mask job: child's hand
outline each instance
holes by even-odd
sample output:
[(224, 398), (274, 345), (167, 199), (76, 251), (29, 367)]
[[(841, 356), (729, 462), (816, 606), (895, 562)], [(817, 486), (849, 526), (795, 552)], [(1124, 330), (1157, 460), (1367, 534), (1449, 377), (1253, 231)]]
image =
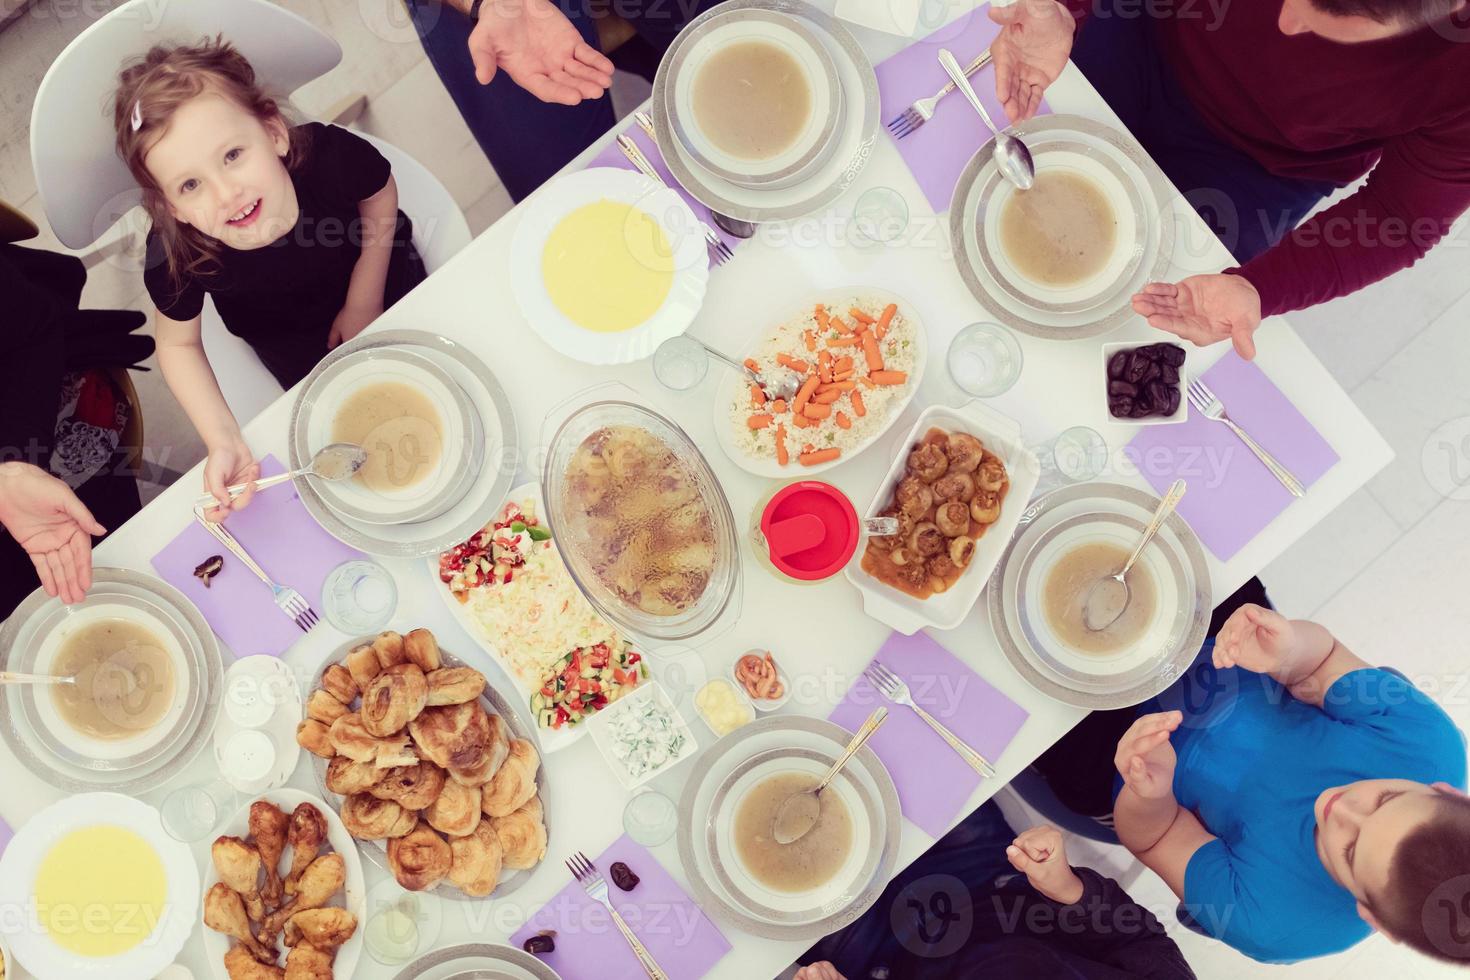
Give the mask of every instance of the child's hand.
[[(206, 518), (215, 521), (222, 521), (230, 512), (242, 509), (249, 504), (255, 491), (253, 482), (260, 477), (260, 466), (242, 437), (237, 437), (218, 446), (210, 448), (204, 470), (204, 485), (207, 492), (220, 502), (220, 506), (206, 511)], [(239, 496), (231, 500), (227, 491), (229, 485), (248, 482), (252, 484)]]
[(376, 305), (358, 305), (350, 302), (341, 309), (335, 318), (327, 340), (328, 349), (332, 349), (356, 337), (384, 311), (380, 303)]
[(1127, 786), (1144, 799), (1161, 799), (1172, 793), (1172, 783), (1177, 760), (1169, 736), (1182, 722), (1182, 713), (1178, 711), (1142, 715), (1128, 730), (1120, 740), (1115, 755), (1115, 766)]
[(842, 974), (837, 971), (833, 964), (827, 961), (820, 961), (799, 969), (792, 980), (845, 980)]
[(1008, 859), (1017, 870), (1024, 873), (1033, 887), (1044, 896), (1061, 904), (1072, 904), (1080, 900), (1084, 891), (1083, 883), (1071, 868), (1065, 854), (1063, 838), (1060, 832), (1054, 828), (1044, 825), (1025, 830), (1006, 851)]
[(1291, 621), (1272, 610), (1253, 604), (1245, 604), (1233, 613), (1219, 631), (1213, 651), (1213, 662), (1216, 668), (1240, 667), (1256, 673), (1270, 673), (1293, 657), (1297, 641), (1296, 631)]

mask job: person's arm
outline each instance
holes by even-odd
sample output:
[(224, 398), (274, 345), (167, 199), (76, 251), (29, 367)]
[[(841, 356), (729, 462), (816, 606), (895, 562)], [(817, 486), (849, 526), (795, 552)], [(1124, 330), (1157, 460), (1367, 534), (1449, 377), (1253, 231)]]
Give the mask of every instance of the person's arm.
[(260, 475), (260, 467), (246, 443), (234, 416), (225, 400), (203, 348), (200, 316), (181, 322), (158, 312), (155, 323), (155, 336), (159, 363), (167, 383), (205, 443), (208, 455), (204, 471), (204, 486), (222, 505), (209, 513), (213, 519), (220, 519), (231, 510), (241, 509), (249, 503), (254, 491), (252, 486), (231, 502), (226, 489), (230, 484), (255, 481)]
[(1288, 690), (1297, 700), (1321, 707), (1326, 691), (1345, 674), (1371, 666), (1335, 639), (1327, 629), (1313, 622), (1288, 620), (1275, 611), (1253, 604), (1246, 604), (1236, 610), (1221, 628), (1217, 636), (1213, 656), (1214, 665), (1220, 669), (1236, 667), (1270, 676)]
[(398, 194), (395, 179), (390, 175), (383, 188), (358, 204), (361, 227), (361, 253), (353, 269), (343, 307), (334, 320), (326, 345), (331, 348), (355, 337), (383, 312), (384, 292), (393, 247), (398, 211)]
[(1185, 871), (1196, 850), (1215, 839), (1193, 814), (1179, 805), (1172, 788), (1176, 759), (1169, 737), (1182, 721), (1182, 712), (1175, 711), (1141, 716), (1120, 739), (1114, 762), (1125, 784), (1114, 805), (1114, 826), (1120, 840), (1143, 864), (1158, 874), (1181, 899), (1184, 895)]
[(21, 462), (0, 462), (0, 522), (31, 559), (45, 592), (69, 604), (81, 601), (92, 582), (91, 536), (105, 534), (106, 530), (65, 483), (32, 464)]
[(997, 98), (1013, 123), (1018, 123), (1034, 116), (1040, 105), (1044, 92), (1056, 79), (1067, 64), (1081, 14), (1073, 11), (1072, 7), (1085, 8), (1085, 0), (1071, 0), (1066, 4), (1054, 0), (1015, 0), (1003, 6), (992, 4), (987, 8), (990, 19), (1001, 26), (990, 47), (994, 69)]
[(586, 42), (565, 14), (548, 0), (483, 0), (476, 12), (474, 0), (437, 0), (467, 15), (475, 14), (477, 19), (467, 42), (479, 84), (488, 85), (503, 68), (519, 86), (544, 102), (572, 105), (602, 96), (610, 87), (614, 68), (611, 61), (601, 52)]

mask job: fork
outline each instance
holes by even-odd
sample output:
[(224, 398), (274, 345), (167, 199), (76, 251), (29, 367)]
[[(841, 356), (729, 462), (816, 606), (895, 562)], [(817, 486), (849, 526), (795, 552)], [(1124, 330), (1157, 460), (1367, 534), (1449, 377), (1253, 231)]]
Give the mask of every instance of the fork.
[(586, 893), (609, 911), (614, 922), (631, 947), (650, 980), (669, 980), (668, 976), (661, 968), (614, 907), (608, 897), (608, 888), (605, 878), (582, 852), (577, 852), (565, 862), (571, 874), (583, 887)]
[(873, 661), (864, 672), (864, 676), (883, 697), (896, 704), (909, 707), (973, 768), (983, 776), (989, 778), (996, 777), (996, 770), (980, 753), (961, 740), (914, 701), (907, 683), (894, 672), (878, 661)]
[(1305, 490), (1298, 480), (1279, 462), (1236, 423), (1230, 419), (1222, 402), (1202, 380), (1196, 378), (1188, 385), (1188, 396), (1190, 404), (1208, 419), (1224, 423), (1249, 448), (1292, 495), (1299, 498), (1305, 496)]
[(272, 590), (274, 603), (304, 632), (308, 632), (320, 621), (317, 614), (298, 591), (293, 588), (282, 586), (274, 582), (245, 550), (232, 533), (220, 523), (207, 520), (201, 508), (195, 508), (194, 513), (197, 520), (219, 541)]
[[(886, 127), (895, 139), (902, 139), (912, 133), (931, 119), (939, 101), (956, 90), (956, 84), (951, 80), (932, 97), (919, 99), (888, 123)], [(965, 75), (970, 76), (988, 64), (991, 59), (991, 53), (988, 48), (962, 69)]]
[[(741, 240), (747, 240), (753, 237), (758, 229), (756, 224), (719, 213), (711, 209), (710, 213), (716, 224), (721, 230)], [(646, 111), (639, 110), (633, 113), (634, 122), (658, 145), (658, 139), (652, 118)]]
[[(633, 140), (624, 133), (617, 136), (617, 143), (627, 159), (643, 174), (665, 186), (669, 186), (654, 168), (651, 163)], [(708, 225), (701, 221), (700, 228), (707, 243), (707, 247), (715, 264), (722, 265), (733, 257), (733, 253), (725, 242)]]

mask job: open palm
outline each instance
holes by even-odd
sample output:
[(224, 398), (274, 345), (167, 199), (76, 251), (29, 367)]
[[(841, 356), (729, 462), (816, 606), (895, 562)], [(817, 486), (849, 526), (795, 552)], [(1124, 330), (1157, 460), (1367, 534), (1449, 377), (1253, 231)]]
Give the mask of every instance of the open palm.
[(1214, 665), (1221, 669), (1238, 666), (1255, 673), (1270, 673), (1290, 657), (1296, 642), (1296, 631), (1291, 621), (1273, 610), (1254, 604), (1245, 604), (1236, 610), (1221, 628), (1217, 636), (1213, 654)]
[(29, 464), (11, 463), (0, 481), (0, 520), (31, 559), (43, 587), (49, 595), (60, 596), (65, 603), (81, 602), (92, 583), (91, 536), (106, 533), (104, 529), (65, 483)]
[(997, 96), (1012, 123), (1019, 123), (1035, 115), (1040, 105), (1044, 92), (1056, 79), (1067, 63), (1075, 34), (1074, 20), (1065, 7), (1053, 0), (1022, 0), (1006, 6), (990, 6), (989, 17), (1003, 27), (990, 46), (995, 75)]
[(544, 102), (572, 105), (602, 96), (611, 84), (612, 62), (585, 41), (567, 16), (546, 0), (488, 0), (467, 43), (481, 84), (488, 84), (502, 69), (521, 87)]
[(1261, 304), (1259, 294), (1251, 283), (1241, 276), (1224, 274), (1190, 276), (1177, 283), (1150, 283), (1132, 298), (1133, 309), (1153, 326), (1204, 347), (1229, 338), (1242, 358), (1249, 360), (1256, 354), (1253, 334), (1261, 320)]

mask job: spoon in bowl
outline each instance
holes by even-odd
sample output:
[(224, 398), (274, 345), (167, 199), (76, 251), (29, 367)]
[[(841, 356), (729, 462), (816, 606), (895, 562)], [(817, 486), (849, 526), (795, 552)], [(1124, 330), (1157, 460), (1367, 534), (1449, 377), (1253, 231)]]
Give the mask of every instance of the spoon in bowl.
[[(702, 356), (711, 358), (743, 374), (750, 382), (759, 386), (769, 400), (779, 400), (792, 401), (803, 381), (802, 377), (791, 371), (780, 374), (763, 374), (686, 334), (682, 334), (663, 341), (655, 357), (655, 374), (659, 372), (658, 362), (662, 359), (673, 361), (689, 361)], [(691, 386), (676, 383), (672, 377), (661, 376), (659, 380), (678, 391)]]
[[(306, 467), (253, 481), (257, 492), (288, 481), (299, 475), (307, 475), (333, 481), (349, 478), (361, 469), (368, 457), (367, 451), (361, 447), (350, 443), (332, 443), (318, 451)], [(196, 499), (196, 507), (213, 508), (220, 506), (213, 494), (204, 494)], [(242, 483), (227, 487), (227, 492), (232, 500), (245, 491), (251, 484)]]
[(1022, 140), (996, 127), (983, 103), (979, 99), (959, 63), (948, 49), (939, 49), (938, 60), (955, 85), (964, 95), (993, 134), (995, 139), (992, 155), (1001, 174), (1022, 191), (1032, 188), (1035, 177), (1035, 166), (1029, 149)]
[(1090, 589), (1084, 601), (1083, 612), (1084, 625), (1089, 631), (1098, 632), (1106, 629), (1119, 619), (1130, 602), (1131, 594), (1126, 575), (1167, 518), (1171, 514), (1186, 491), (1186, 483), (1183, 479), (1175, 481), (1157, 507), (1138, 544), (1118, 573), (1099, 579)]
[(781, 802), (773, 819), (772, 836), (776, 843), (783, 845), (790, 844), (808, 833), (817, 822), (821, 811), (820, 794), (857, 752), (885, 721), (888, 713), (886, 707), (880, 705), (860, 727), (829, 771), (813, 788), (795, 793)]
[(23, 673), (0, 671), (0, 685), (19, 684), (64, 685), (74, 685), (78, 682), (76, 676)]

